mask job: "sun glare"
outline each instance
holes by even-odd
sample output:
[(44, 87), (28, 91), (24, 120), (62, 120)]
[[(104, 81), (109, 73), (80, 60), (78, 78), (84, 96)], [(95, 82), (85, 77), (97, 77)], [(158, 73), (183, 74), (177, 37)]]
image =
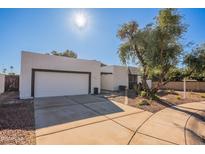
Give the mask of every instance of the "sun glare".
[(85, 14), (83, 13), (77, 13), (75, 16), (75, 20), (74, 18), (76, 26), (81, 29), (85, 27), (86, 27), (87, 23), (87, 18)]

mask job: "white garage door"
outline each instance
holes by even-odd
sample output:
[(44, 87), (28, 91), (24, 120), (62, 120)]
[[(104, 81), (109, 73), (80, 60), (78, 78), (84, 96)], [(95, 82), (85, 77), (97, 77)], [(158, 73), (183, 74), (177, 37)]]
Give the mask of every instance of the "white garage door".
[(87, 74), (69, 73), (49, 72), (35, 72), (35, 76), (34, 95), (36, 97), (41, 97), (58, 96), (73, 95), (88, 94), (89, 82), (89, 75)]

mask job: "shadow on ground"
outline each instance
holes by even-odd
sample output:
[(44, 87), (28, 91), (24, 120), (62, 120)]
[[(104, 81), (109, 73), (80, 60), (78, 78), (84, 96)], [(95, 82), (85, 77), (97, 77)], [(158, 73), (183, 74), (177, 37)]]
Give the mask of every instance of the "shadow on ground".
[[(204, 144), (205, 144), (205, 136), (203, 136), (199, 134), (201, 132), (197, 129), (193, 129), (198, 125), (196, 124), (201, 123), (205, 124), (205, 110), (196, 109), (191, 107), (177, 106), (176, 105), (164, 100), (158, 100), (157, 102), (164, 106), (168, 108), (170, 108), (174, 110), (188, 114), (191, 117), (187, 119), (186, 124), (189, 122), (190, 118), (194, 118), (195, 119), (193, 124), (188, 127), (190, 127), (189, 129), (186, 125), (184, 128), (185, 136), (188, 136), (186, 137), (185, 138), (185, 143), (187, 144), (187, 137), (192, 138), (191, 141), (192, 143), (193, 141), (195, 142), (190, 144)], [(189, 144), (191, 143), (188, 143)]]
[[(193, 116), (199, 120), (205, 122), (205, 117), (195, 112), (193, 112), (196, 111), (200, 111), (205, 112), (205, 110), (201, 110), (189, 107), (185, 107), (181, 106), (180, 107), (175, 105), (175, 104), (172, 103), (164, 100), (158, 100), (157, 102), (162, 105), (168, 108), (172, 108), (171, 109), (186, 113), (186, 114), (190, 114), (188, 115)], [(190, 111), (188, 110), (195, 110), (192, 112), (193, 111)]]
[(39, 98), (34, 100), (35, 115), (36, 129), (63, 124), (76, 121), (95, 117), (102, 116), (115, 113), (123, 112), (123, 110), (112, 102), (105, 98), (100, 97), (91, 95), (80, 95), (76, 96), (69, 96), (59, 97)]

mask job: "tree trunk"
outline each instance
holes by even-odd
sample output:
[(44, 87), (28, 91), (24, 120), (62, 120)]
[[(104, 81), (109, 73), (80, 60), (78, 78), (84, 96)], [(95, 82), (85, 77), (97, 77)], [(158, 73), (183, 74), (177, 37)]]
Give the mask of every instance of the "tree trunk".
[(147, 71), (147, 67), (144, 67), (143, 72), (142, 80), (142, 84), (143, 88), (146, 93), (146, 95), (149, 99), (150, 98), (153, 96), (152, 93), (152, 92), (147, 83), (148, 74), (147, 76), (148, 72)]

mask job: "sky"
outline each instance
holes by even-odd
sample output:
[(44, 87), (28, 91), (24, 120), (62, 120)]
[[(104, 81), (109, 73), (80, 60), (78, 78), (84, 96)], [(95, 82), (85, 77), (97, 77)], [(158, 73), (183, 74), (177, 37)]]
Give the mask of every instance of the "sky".
[[(48, 53), (54, 50), (60, 51), (64, 51), (67, 49), (72, 50), (78, 54), (78, 58), (83, 59), (97, 60), (106, 64), (121, 65), (120, 60), (117, 54), (120, 42), (116, 35), (118, 30), (123, 23), (134, 20), (138, 22), (139, 26), (143, 27), (147, 24), (154, 22), (154, 18), (160, 9), (0, 9), (0, 72), (2, 72), (3, 68), (7, 68), (8, 72), (10, 71), (10, 66), (14, 66), (14, 73), (20, 73), (20, 67), (21, 51), (28, 51), (40, 53)], [(205, 9), (179, 9), (179, 11), (184, 17), (183, 19), (184, 23), (188, 24), (188, 30), (184, 36), (184, 42), (193, 42), (197, 44), (205, 42), (205, 32), (204, 28), (205, 22)], [(86, 19), (86, 23), (84, 27), (80, 27), (76, 22), (76, 14), (83, 14)]]

